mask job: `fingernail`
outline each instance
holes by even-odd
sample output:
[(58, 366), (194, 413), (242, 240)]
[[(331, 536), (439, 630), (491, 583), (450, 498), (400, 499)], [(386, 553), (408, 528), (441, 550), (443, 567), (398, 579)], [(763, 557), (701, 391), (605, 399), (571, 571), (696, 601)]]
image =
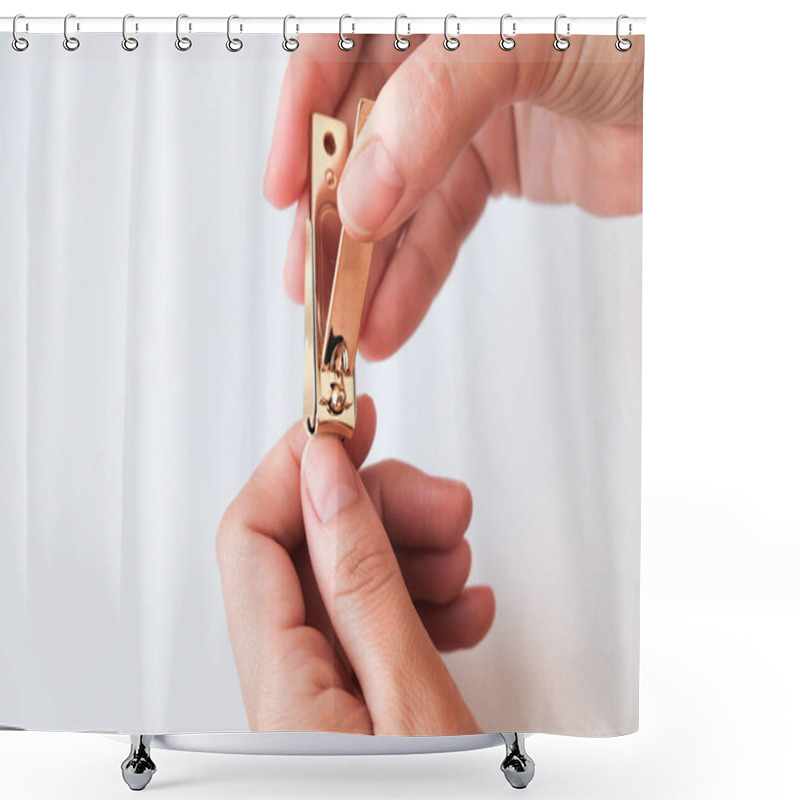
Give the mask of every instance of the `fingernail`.
[(358, 235), (367, 236), (373, 233), (381, 225), (398, 203), (404, 191), (404, 179), (379, 137), (374, 137), (347, 167), (342, 178), (338, 200), (340, 215), (345, 226)]
[(327, 523), (353, 503), (359, 497), (353, 466), (342, 445), (336, 437), (327, 435), (313, 437), (306, 446), (301, 467), (304, 480), (314, 509), (321, 522)]

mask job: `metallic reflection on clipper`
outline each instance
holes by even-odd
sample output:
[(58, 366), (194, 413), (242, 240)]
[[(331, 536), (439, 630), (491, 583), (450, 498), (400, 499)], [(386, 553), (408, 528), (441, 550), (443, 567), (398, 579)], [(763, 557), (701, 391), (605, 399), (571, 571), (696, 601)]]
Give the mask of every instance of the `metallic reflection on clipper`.
[[(309, 179), (310, 183), (309, 216), (306, 227), (304, 391), (304, 417), (307, 433), (331, 432), (348, 439), (353, 435), (356, 422), (356, 396), (354, 368), (373, 244), (355, 241), (342, 228), (337, 206), (337, 189), (349, 150), (347, 124), (316, 112), (311, 121)], [(362, 99), (359, 104), (354, 137), (359, 136), (374, 101)]]

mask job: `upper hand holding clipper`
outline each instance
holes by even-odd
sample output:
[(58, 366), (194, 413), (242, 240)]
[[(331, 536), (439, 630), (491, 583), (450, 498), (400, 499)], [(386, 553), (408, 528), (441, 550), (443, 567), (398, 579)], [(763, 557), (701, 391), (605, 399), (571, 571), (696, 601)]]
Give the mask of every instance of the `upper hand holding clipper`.
[(641, 212), (641, 119), (644, 45), (621, 54), (603, 37), (572, 37), (569, 50), (556, 52), (549, 36), (525, 36), (512, 51), (500, 52), (495, 36), (472, 36), (457, 51), (446, 51), (436, 35), (400, 53), (382, 36), (356, 37), (356, 47), (343, 57), (337, 46), (337, 37), (316, 36), (293, 55), (286, 74), (265, 179), (265, 196), (280, 209), (298, 201), (298, 217), (287, 251), (283, 280), (292, 299), (303, 301), (304, 227), (308, 215), (307, 130), (312, 111), (352, 120), (360, 96), (377, 97), (370, 117), (344, 168), (337, 198), (343, 223), (354, 238), (376, 242), (366, 297), (366, 309), (360, 345), (363, 356), (376, 360), (393, 354), (417, 328), (449, 273), (462, 243), (479, 219), (490, 195), (511, 194), (539, 202), (574, 203), (593, 213), (607, 216)]

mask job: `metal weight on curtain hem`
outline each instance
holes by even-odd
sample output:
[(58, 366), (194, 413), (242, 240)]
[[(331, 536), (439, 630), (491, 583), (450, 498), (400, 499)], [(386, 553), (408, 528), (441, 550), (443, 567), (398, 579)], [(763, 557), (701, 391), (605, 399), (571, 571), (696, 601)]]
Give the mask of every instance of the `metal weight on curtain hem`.
[[(471, 20), (449, 13), (444, 19), (443, 47), (452, 52), (459, 49), (466, 22), (471, 27), (482, 25), (485, 20)], [(499, 47), (506, 52), (515, 48), (515, 37), (528, 31), (520, 30), (522, 18), (515, 19), (511, 14), (503, 14), (499, 21), (500, 32)], [(615, 48), (620, 52), (629, 52), (632, 48), (633, 21), (627, 14), (617, 16), (615, 23)], [(553, 21), (554, 49), (565, 52), (570, 44), (568, 37), (573, 33), (573, 21), (564, 14), (558, 14)], [(299, 49), (300, 19), (292, 15), (286, 15), (282, 22), (283, 49), (290, 53)], [(75, 14), (69, 13), (63, 19), (63, 48), (72, 53), (80, 47), (80, 41), (74, 33), (81, 32), (81, 25)], [(394, 17), (394, 46), (399, 52), (410, 48), (411, 21), (405, 14)], [(231, 53), (240, 52), (243, 47), (243, 39), (232, 36), (232, 21), (239, 20), (239, 34), (245, 33), (245, 24), (237, 14), (227, 17), (225, 30), (226, 38), (225, 46)], [(339, 48), (346, 52), (355, 48), (355, 40), (344, 33), (344, 20), (349, 20), (351, 33), (355, 33), (357, 20), (349, 14), (343, 14), (338, 19)], [(11, 22), (12, 48), (17, 52), (25, 52), (29, 46), (29, 39), (20, 35), (20, 20), (30, 20), (25, 15), (17, 14)], [(181, 30), (181, 21), (189, 19), (188, 14), (179, 14), (175, 20), (175, 47), (183, 52), (192, 48), (192, 39)], [(130, 53), (138, 49), (139, 39), (128, 34), (128, 22), (136, 17), (127, 13), (122, 19), (122, 48)], [(246, 23), (254, 28), (250, 33), (262, 33), (269, 18), (260, 20), (250, 19)], [(99, 24), (102, 20), (87, 19), (91, 32), (106, 31)], [(309, 19), (311, 32), (320, 32), (323, 20)], [(213, 32), (208, 28), (214, 21), (196, 20), (204, 33)], [(148, 28), (159, 30), (160, 18), (150, 18), (146, 24)], [(596, 27), (607, 20), (587, 19), (582, 23)], [(399, 30), (400, 20), (406, 20), (407, 36), (401, 36)], [(559, 31), (560, 20), (566, 20), (566, 32), (563, 36)], [(146, 23), (135, 21), (134, 29), (138, 34)], [(289, 36), (289, 22), (294, 20), (295, 36)], [(623, 20), (627, 20), (627, 37), (622, 36)], [(25, 21), (25, 34), (31, 34), (30, 22)], [(361, 33), (369, 33), (368, 26), (359, 24)], [(430, 33), (430, 30), (420, 30), (415, 20), (416, 33)], [(187, 33), (193, 33), (193, 24), (190, 19)], [(50, 23), (55, 21), (44, 17), (39, 23)], [(70, 28), (70, 20), (75, 20), (74, 32)], [(510, 19), (511, 33), (505, 33)], [(451, 20), (455, 20), (455, 30), (453, 33)], [(643, 20), (636, 20), (638, 26)]]

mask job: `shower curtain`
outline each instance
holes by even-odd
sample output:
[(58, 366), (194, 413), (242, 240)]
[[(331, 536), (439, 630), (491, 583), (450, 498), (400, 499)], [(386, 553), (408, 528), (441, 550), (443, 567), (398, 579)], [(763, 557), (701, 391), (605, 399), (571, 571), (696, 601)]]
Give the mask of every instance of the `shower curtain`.
[[(406, 51), (390, 35), (354, 36), (355, 48), (343, 50), (336, 35), (301, 35), (299, 49), (288, 53), (279, 34), (244, 37), (241, 49), (228, 49), (225, 34), (198, 36), (182, 51), (171, 33), (140, 35), (136, 50), (120, 48), (120, 35), (86, 33), (71, 52), (56, 33), (32, 36), (25, 52), (0, 38), (0, 248), (0, 432), (1, 724), (29, 729), (119, 732), (333, 731), (417, 735), (518, 731), (597, 736), (628, 734), (638, 727), (640, 471), (642, 37), (626, 52), (609, 36), (574, 36), (563, 51), (547, 35), (518, 36), (512, 50), (498, 47), (498, 36), (463, 36), (457, 49), (442, 48), (442, 36), (413, 36)], [(303, 282), (310, 118), (315, 111), (344, 121), (360, 162), (348, 161), (338, 198), (346, 228), (374, 245), (357, 372), (358, 424), (350, 442), (303, 433)], [(357, 101), (376, 100), (362, 138), (352, 141)]]

